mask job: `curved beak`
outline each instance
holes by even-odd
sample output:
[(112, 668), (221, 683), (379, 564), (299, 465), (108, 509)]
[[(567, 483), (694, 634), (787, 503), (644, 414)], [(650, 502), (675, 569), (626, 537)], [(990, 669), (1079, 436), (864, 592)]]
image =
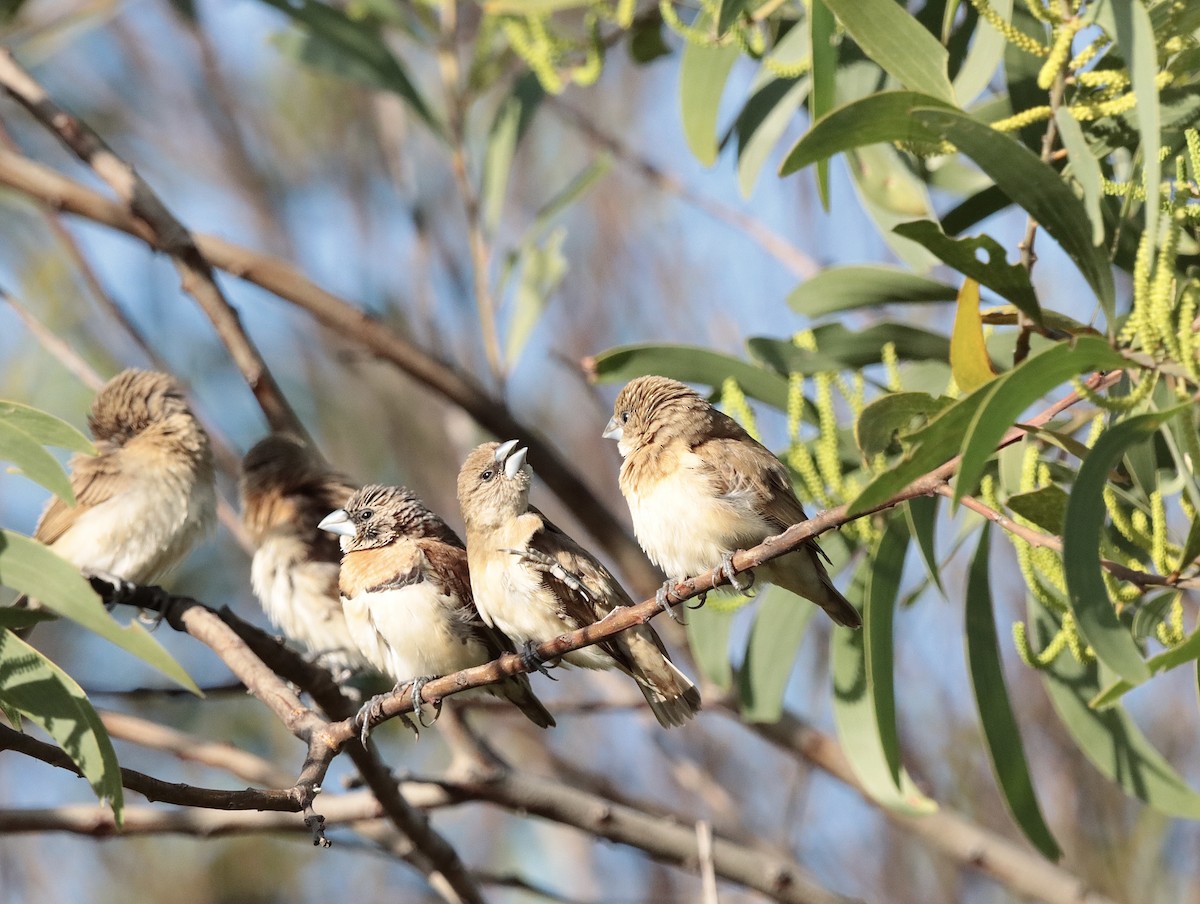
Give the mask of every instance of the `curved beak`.
[(527, 455), (527, 448), (521, 447), (516, 450), (504, 463), (505, 476), (509, 479), (513, 479), (524, 467)]
[(623, 437), (623, 427), (619, 424), (615, 414), (608, 422), (601, 437), (612, 439), (619, 442)]
[(333, 534), (345, 537), (353, 537), (357, 534), (355, 528), (347, 512), (343, 509), (339, 509), (332, 512), (319, 522), (318, 528)]
[(511, 453), (514, 448), (518, 445), (519, 441), (514, 439), (506, 442), (498, 446), (494, 453), (494, 460), (497, 462), (504, 462)]

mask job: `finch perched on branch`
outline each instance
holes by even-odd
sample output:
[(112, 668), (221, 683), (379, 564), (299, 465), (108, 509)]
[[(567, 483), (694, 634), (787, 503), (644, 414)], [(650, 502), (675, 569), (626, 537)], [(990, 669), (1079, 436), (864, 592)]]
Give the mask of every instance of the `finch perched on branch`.
[[(351, 635), (370, 663), (397, 681), (397, 690), (411, 683), (414, 711), (420, 716), (422, 686), (432, 678), (489, 662), (512, 649), (507, 639), (481, 620), (473, 602), (466, 550), (455, 533), (406, 488), (374, 485), (359, 490), (343, 506), (320, 521), (320, 528), (340, 536), (343, 553), (339, 582), (340, 594)], [(479, 689), (512, 702), (538, 727), (554, 726), (554, 719), (532, 692), (527, 675), (519, 674)], [(378, 696), (364, 706), (359, 716), (364, 737), (380, 716)]]
[[(738, 424), (684, 384), (659, 376), (642, 376), (628, 383), (619, 393), (603, 436), (615, 439), (623, 457), (618, 485), (629, 504), (636, 536), (645, 552), (671, 579), (658, 594), (661, 603), (672, 583), (721, 566), (736, 589), (745, 590), (750, 584), (738, 582), (730, 561), (735, 550), (750, 548), (806, 519), (785, 465)], [(859, 614), (834, 586), (821, 559), (825, 556), (813, 539), (799, 549), (759, 566), (757, 571), (765, 579), (817, 604), (838, 624), (856, 628), (862, 626)]]
[[(568, 631), (598, 622), (617, 607), (634, 603), (604, 566), (528, 503), (532, 472), (525, 464), (527, 449), (515, 449), (516, 440), (501, 445), (493, 442), (478, 447), (467, 458), (458, 475), (458, 498), (466, 526), (468, 556), (476, 604), (485, 622), (498, 628), (523, 647), (527, 665), (534, 667), (533, 646)], [(618, 668), (635, 680), (659, 722), (665, 727), (684, 724), (701, 708), (700, 694), (692, 682), (671, 663), (658, 636), (649, 625), (635, 626), (600, 643), (564, 654), (567, 663), (586, 668)]]
[(251, 567), (251, 587), (273, 625), (312, 654), (338, 677), (367, 667), (367, 661), (350, 635), (338, 591), (338, 579), (341, 554), (337, 539), (316, 526), (327, 512), (344, 504), (356, 489), (324, 463), (317, 451), (298, 438), (276, 432), (259, 441), (243, 458), (240, 491), (243, 521), (256, 548)]
[(119, 589), (126, 583), (143, 584), (155, 581), (175, 566), (215, 521), (216, 505), (213, 463), (208, 436), (191, 411), (175, 378), (160, 372), (127, 369), (109, 380), (95, 397), (88, 419), (97, 455), (73, 455), (68, 468), (77, 505), (71, 506), (57, 497), (50, 501), (39, 520), (33, 536), (85, 573), (105, 579)]

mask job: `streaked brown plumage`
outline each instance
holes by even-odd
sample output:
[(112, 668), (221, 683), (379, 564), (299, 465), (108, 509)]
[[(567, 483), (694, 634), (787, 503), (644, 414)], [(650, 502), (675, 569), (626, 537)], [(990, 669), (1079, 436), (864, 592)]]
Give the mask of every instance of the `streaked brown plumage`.
[(253, 589), (271, 623), (337, 674), (366, 668), (367, 662), (349, 633), (338, 591), (338, 574), (342, 554), (337, 539), (316, 526), (330, 510), (343, 506), (356, 489), (346, 479), (331, 470), (312, 447), (290, 434), (272, 434), (259, 441), (243, 458), (240, 491), (243, 521), (255, 546), (250, 576)]
[[(339, 582), (340, 594), (350, 632), (367, 661), (402, 685), (415, 681), (414, 703), (420, 687), (427, 679), (485, 663), (513, 649), (506, 638), (482, 622), (473, 602), (466, 551), (455, 533), (406, 488), (374, 485), (358, 490), (344, 506), (321, 521), (321, 528), (340, 535), (343, 552)], [(521, 674), (478, 690), (509, 700), (540, 728), (554, 726), (554, 719), (533, 693), (526, 675)], [(370, 713), (374, 700), (364, 708), (364, 732), (377, 714)]]
[[(683, 383), (658, 376), (644, 376), (631, 381), (619, 392), (604, 436), (616, 439), (623, 458), (618, 484), (630, 507), (636, 536), (649, 558), (675, 582), (725, 564), (736, 550), (750, 548), (806, 518), (784, 464), (736, 423)], [(834, 586), (822, 561), (823, 553), (812, 539), (801, 548), (755, 569), (761, 577), (817, 604), (838, 624), (859, 628), (861, 616)]]
[(208, 436), (194, 417), (175, 378), (159, 372), (128, 369), (109, 380), (95, 397), (88, 420), (97, 455), (75, 454), (70, 461), (71, 483), (77, 503), (73, 508), (58, 498), (51, 500), (35, 528), (35, 537), (85, 572), (142, 584), (157, 580), (178, 563), (215, 520), (214, 472)]
[[(633, 602), (605, 567), (528, 503), (532, 471), (525, 465), (526, 449), (513, 450), (516, 440), (502, 445), (493, 442), (480, 446), (468, 456), (458, 476), (458, 496), (467, 531), (467, 550), (476, 604), (485, 622), (501, 630), (530, 655), (532, 645), (600, 620), (616, 608)], [(691, 681), (671, 663), (661, 642), (650, 625), (633, 627), (605, 641), (564, 655), (565, 662), (585, 668), (618, 668), (635, 680), (657, 719), (665, 728), (685, 723), (701, 708), (700, 694)]]

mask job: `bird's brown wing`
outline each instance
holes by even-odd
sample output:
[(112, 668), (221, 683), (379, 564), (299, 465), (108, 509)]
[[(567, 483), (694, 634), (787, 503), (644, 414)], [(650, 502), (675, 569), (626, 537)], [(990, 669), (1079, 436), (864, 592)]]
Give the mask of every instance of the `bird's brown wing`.
[(77, 504), (73, 507), (56, 497), (52, 499), (40, 518), (34, 533), (35, 538), (45, 544), (50, 545), (58, 539), (71, 527), (82, 512), (102, 503), (126, 490), (136, 479), (136, 475), (123, 472), (120, 459), (114, 451), (93, 456), (80, 454), (73, 456), (70, 463), (71, 483)]
[(423, 554), (425, 561), (425, 579), (435, 584), (442, 593), (456, 600), (452, 630), (460, 637), (473, 637), (486, 646), (494, 658), (505, 652), (512, 652), (514, 648), (506, 636), (483, 622), (474, 604), (470, 582), (467, 555), (464, 549), (435, 539), (423, 538), (415, 541), (416, 548)]

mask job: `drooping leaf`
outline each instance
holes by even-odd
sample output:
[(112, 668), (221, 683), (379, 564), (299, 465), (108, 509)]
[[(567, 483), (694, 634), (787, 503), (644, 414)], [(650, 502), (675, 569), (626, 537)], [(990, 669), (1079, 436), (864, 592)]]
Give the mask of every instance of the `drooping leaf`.
[[(718, 135), (717, 122), (721, 97), (730, 72), (740, 53), (735, 42), (718, 45), (688, 42), (684, 49), (680, 66), (680, 98), (684, 135), (689, 148), (698, 160), (707, 168), (715, 163), (718, 151)], [(697, 20), (697, 24), (709, 20), (702, 14)]]
[(743, 719), (749, 722), (777, 722), (782, 714), (784, 697), (790, 675), (808, 624), (817, 609), (779, 587), (772, 586), (761, 593), (742, 666), (738, 673), (740, 711)]
[(599, 382), (624, 382), (638, 376), (657, 374), (690, 383), (720, 386), (727, 377), (733, 377), (748, 396), (786, 411), (788, 396), (788, 381), (777, 373), (740, 359), (703, 348), (681, 345), (644, 344), (618, 347), (606, 351), (585, 362), (585, 369)]
[(74, 505), (74, 496), (69, 477), (60, 463), (34, 438), (8, 421), (0, 418), (0, 460), (9, 461), (16, 465), (24, 475)]
[(20, 403), (0, 399), (0, 422), (4, 422), (26, 433), (39, 443), (82, 453), (95, 454), (95, 448), (88, 438), (68, 423), (50, 414)]
[(925, 272), (937, 264), (936, 258), (921, 246), (894, 233), (896, 225), (915, 219), (928, 219), (936, 216), (927, 183), (913, 171), (907, 159), (894, 147), (888, 144), (877, 144), (856, 149), (848, 153), (846, 163), (860, 204), (893, 254), (906, 266), (917, 272)]
[(950, 399), (919, 392), (900, 392), (883, 395), (865, 406), (855, 426), (856, 441), (864, 456), (871, 457), (877, 454), (891, 451), (897, 442), (897, 438), (913, 430), (952, 403)]
[(950, 355), (951, 370), (957, 384), (962, 390), (970, 392), (992, 380), (995, 376), (984, 341), (980, 311), (979, 284), (971, 279), (965, 279), (958, 294), (955, 319), (951, 336)]
[(940, 568), (936, 552), (936, 537), (937, 513), (940, 497), (935, 495), (914, 497), (904, 507), (905, 516), (910, 533), (915, 540), (925, 566), (929, 581), (945, 596), (945, 591), (941, 581)]
[(988, 394), (975, 414), (962, 447), (962, 458), (954, 484), (956, 501), (974, 487), (1000, 439), (1024, 410), (1050, 391), (1071, 378), (1087, 371), (1111, 369), (1122, 366), (1123, 360), (1103, 339), (1081, 336), (1071, 344), (1059, 343), (1030, 357), (985, 388)]
[[(1200, 797), (1151, 744), (1119, 703), (1100, 712), (1088, 705), (1100, 692), (1099, 667), (1096, 661), (1083, 665), (1067, 654), (1057, 657), (1051, 669), (1039, 672), (1055, 710), (1077, 746), (1099, 771), (1132, 797), (1142, 800), (1161, 813), (1188, 819), (1200, 819)], [(1042, 636), (1050, 636), (1058, 625), (1030, 594), (1027, 598), (1032, 622)]]
[[(837, 23), (831, 8), (822, 0), (814, 0), (809, 9), (808, 28), (810, 43), (812, 88), (808, 100), (810, 122), (815, 123), (824, 117), (834, 106), (837, 87), (838, 46), (835, 40)], [(828, 211), (830, 207), (829, 176), (828, 159), (822, 159), (817, 162), (816, 177), (819, 198), (824, 209)]]
[(1152, 435), (1159, 426), (1185, 406), (1176, 407), (1129, 418), (1111, 427), (1101, 435), (1081, 465), (1067, 505), (1063, 541), (1063, 561), (1069, 600), (1082, 635), (1095, 650), (1097, 657), (1135, 687), (1150, 677), (1150, 672), (1128, 630), (1118, 619), (1100, 573), (1100, 535), (1107, 516), (1103, 494), (1109, 471), (1117, 462), (1127, 447)]
[(813, 125), (790, 150), (780, 166), (779, 175), (785, 176), (798, 171), (814, 163), (826, 160), (839, 153), (884, 142), (934, 143), (939, 137), (911, 116), (914, 109), (923, 109), (939, 104), (937, 97), (910, 91), (884, 91), (851, 101), (814, 120)]
[(1089, 148), (1081, 126), (1071, 113), (1069, 107), (1063, 106), (1056, 111), (1055, 118), (1062, 141), (1070, 162), (1070, 173), (1079, 184), (1083, 192), (1085, 206), (1092, 228), (1092, 242), (1098, 245), (1104, 241), (1105, 227), (1101, 204), (1103, 197), (1103, 175), (1099, 162)]
[(1099, 299), (1111, 322), (1115, 310), (1115, 293), (1111, 268), (1104, 249), (1093, 244), (1091, 229), (1084, 206), (1058, 174), (1023, 145), (958, 111), (931, 108), (915, 111), (913, 115), (923, 124), (949, 140), (983, 169), (1012, 200), (1033, 216), (1074, 262)]
[(1013, 511), (1047, 533), (1057, 536), (1062, 533), (1068, 496), (1065, 490), (1054, 483), (1036, 490), (1010, 496), (1006, 501), (1007, 506)]
[[(1137, 123), (1140, 142), (1143, 184), (1149, 198), (1157, 198), (1162, 169), (1159, 153), (1161, 143), (1161, 117), (1156, 79), (1158, 72), (1158, 49), (1149, 13), (1145, 5), (1137, 0), (1113, 0), (1105, 5), (1114, 22), (1116, 42), (1128, 66), (1136, 104), (1133, 115)], [(1157, 236), (1159, 205), (1150, 203), (1145, 205), (1145, 231)]]
[(968, 663), (977, 707), (989, 755), (999, 788), (1012, 816), (1030, 842), (1050, 860), (1057, 861), (1061, 856), (1061, 851), (1043, 817), (1030, 776), (1018, 726), (1007, 692), (989, 582), (990, 532), (986, 523), (981, 532), (979, 545), (969, 570), (965, 606), (965, 630)]
[(517, 80), (512, 90), (498, 108), (491, 127), (483, 163), (480, 199), (484, 222), (489, 230), (494, 231), (499, 223), (513, 159), (518, 145), (526, 132), (545, 93), (534, 73), (527, 73)]
[[(993, 238), (986, 234), (958, 239), (946, 236), (935, 223), (925, 220), (897, 225), (895, 233), (920, 244), (944, 262), (961, 273), (1009, 300), (1038, 325), (1042, 325), (1042, 313), (1027, 270), (1018, 264), (1009, 264), (1003, 247)], [(986, 263), (979, 258), (986, 254)]]
[(725, 35), (741, 15), (748, 5), (748, 0), (720, 0), (717, 21), (717, 32), (719, 37)]
[[(862, 632), (836, 626), (832, 635), (833, 707), (837, 732), (855, 773), (873, 799), (892, 809), (911, 814), (926, 814), (936, 810), (936, 803), (925, 796), (902, 768), (893, 770), (898, 750), (895, 740), (894, 699), (891, 710), (892, 718), (886, 729), (881, 729), (881, 715), (878, 706), (880, 692), (890, 690), (890, 682), (877, 689), (873, 682), (880, 677), (881, 660), (889, 658), (892, 633), (891, 614), (899, 578), (896, 561), (902, 565), (905, 539), (899, 534), (888, 542), (888, 570), (880, 575), (876, 590), (867, 589), (867, 608)], [(874, 556), (859, 569), (855, 582), (861, 586), (871, 581), (877, 566)], [(876, 633), (870, 651), (876, 658), (873, 664), (868, 654), (866, 634), (872, 631)], [(878, 616), (883, 624), (872, 628), (872, 620)], [(887, 717), (888, 707), (883, 704), (883, 716)], [(889, 592), (893, 598), (884, 605)], [(881, 732), (888, 734), (886, 741)]]
[[(785, 79), (774, 79), (756, 91), (747, 102), (735, 125), (738, 142), (738, 185), (743, 198), (749, 198), (766, 159), (779, 141), (809, 92), (811, 81), (807, 78)], [(788, 36), (798, 33), (802, 33), (801, 29), (793, 29)]]
[[(1003, 35), (980, 16), (975, 26), (973, 39), (964, 62), (953, 79), (953, 88), (960, 105), (966, 108), (987, 88), (1003, 58), (1004, 51), (1007, 43)], [(1011, 16), (1013, 0), (988, 0), (992, 10), (1005, 21)]]
[(147, 663), (175, 682), (199, 696), (199, 689), (183, 669), (139, 623), (120, 626), (106, 611), (100, 599), (75, 568), (41, 544), (20, 534), (0, 529), (0, 583), (38, 600), (48, 608), (96, 633)]
[(932, 34), (901, 6), (890, 0), (824, 0), (865, 54), (908, 89), (930, 95), (950, 104), (955, 102), (954, 92), (947, 74), (947, 51)]
[(686, 627), (689, 648), (698, 668), (707, 679), (722, 689), (731, 689), (733, 682), (730, 660), (730, 634), (734, 612), (711, 606), (704, 606), (686, 613)]
[(15, 710), (46, 731), (78, 767), (100, 800), (110, 805), (118, 826), (122, 819), (123, 797), (120, 770), (112, 744), (98, 715), (77, 683), (56, 665), (7, 629), (0, 629), (0, 702), (6, 710)]
[(811, 318), (827, 314), (888, 303), (940, 302), (955, 300), (957, 292), (953, 286), (919, 275), (898, 267), (885, 265), (831, 267), (802, 283), (788, 296), (788, 303), (792, 309)]
[(516, 288), (512, 313), (509, 320), (505, 348), (505, 357), (510, 366), (518, 359), (529, 337), (549, 302), (568, 271), (568, 262), (562, 250), (566, 237), (566, 229), (561, 226), (551, 232), (543, 244), (526, 246), (522, 249), (520, 278)]

